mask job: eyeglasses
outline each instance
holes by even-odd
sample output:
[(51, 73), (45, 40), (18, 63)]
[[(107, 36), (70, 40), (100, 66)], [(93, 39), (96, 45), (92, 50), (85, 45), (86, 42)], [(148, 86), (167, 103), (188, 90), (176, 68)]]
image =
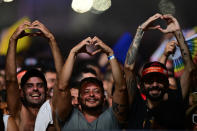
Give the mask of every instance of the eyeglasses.
[(192, 117), (192, 123), (197, 124), (197, 114), (193, 114)]

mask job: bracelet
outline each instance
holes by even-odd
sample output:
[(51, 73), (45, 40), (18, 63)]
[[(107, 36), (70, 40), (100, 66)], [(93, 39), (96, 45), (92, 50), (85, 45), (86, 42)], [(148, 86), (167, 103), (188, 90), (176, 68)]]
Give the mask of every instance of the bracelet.
[(115, 58), (115, 55), (114, 54), (110, 56), (108, 56), (108, 60), (111, 60)]

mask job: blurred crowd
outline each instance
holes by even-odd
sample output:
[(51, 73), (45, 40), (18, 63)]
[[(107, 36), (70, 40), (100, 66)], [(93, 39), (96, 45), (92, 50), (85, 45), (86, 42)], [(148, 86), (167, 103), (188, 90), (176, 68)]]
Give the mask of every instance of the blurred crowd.
[[(162, 129), (169, 130), (197, 130), (197, 67), (195, 59), (197, 55), (190, 50), (179, 23), (175, 17), (170, 15), (155, 14), (149, 18), (137, 28), (135, 36), (126, 54), (125, 63), (121, 63), (111, 47), (96, 36), (86, 38), (74, 46), (70, 51), (65, 61), (64, 60), (54, 36), (47, 28), (44, 24), (37, 20), (32, 22), (26, 21), (19, 25), (9, 40), (9, 46), (5, 60), (5, 66), (0, 71), (0, 129), (7, 131), (38, 131), (95, 130), (122, 130), (153, 129), (158, 130)], [(29, 59), (30, 64), (20, 65), (17, 60), (16, 49), (18, 40), (24, 37), (42, 37), (47, 39), (52, 53), (53, 60), (53, 64), (47, 63), (41, 66), (36, 64), (35, 59)], [(148, 30), (158, 30), (167, 35), (173, 36), (175, 39), (167, 42), (164, 47), (158, 59), (153, 61), (148, 61), (141, 67), (136, 67), (138, 51), (139, 47), (142, 46), (141, 41)], [(171, 58), (179, 48), (182, 63), (180, 63), (181, 70), (177, 77), (172, 63), (176, 60)], [(164, 30), (160, 25), (153, 23), (158, 19), (165, 22), (167, 26)], [(197, 40), (193, 36), (193, 45), (195, 53)], [(34, 30), (34, 32), (27, 32), (27, 30)], [(96, 58), (99, 53), (100, 58)], [(88, 55), (88, 59), (83, 57)]]

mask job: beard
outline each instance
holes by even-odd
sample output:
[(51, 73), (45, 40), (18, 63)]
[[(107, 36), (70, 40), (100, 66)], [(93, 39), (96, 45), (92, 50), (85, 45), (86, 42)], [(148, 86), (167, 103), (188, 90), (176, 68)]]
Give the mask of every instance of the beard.
[[(166, 89), (165, 88), (161, 88), (157, 86), (154, 87), (150, 88), (149, 88), (145, 90), (146, 97), (152, 101), (158, 101), (162, 100), (165, 93), (166, 93)], [(157, 90), (161, 92), (158, 94), (151, 94), (150, 92), (154, 90)]]
[(86, 105), (86, 100), (85, 103), (81, 102), (81, 100), (79, 100), (81, 107), (81, 109), (89, 112), (94, 112), (100, 110), (98, 111), (102, 110), (103, 106), (103, 100), (99, 102), (99, 104), (93, 107), (90, 107)]
[(25, 96), (21, 98), (21, 100), (24, 106), (29, 107), (36, 108), (40, 108), (45, 101), (46, 99), (46, 94), (43, 99), (36, 103), (32, 102), (29, 100), (28, 99), (26, 95), (23, 95)]

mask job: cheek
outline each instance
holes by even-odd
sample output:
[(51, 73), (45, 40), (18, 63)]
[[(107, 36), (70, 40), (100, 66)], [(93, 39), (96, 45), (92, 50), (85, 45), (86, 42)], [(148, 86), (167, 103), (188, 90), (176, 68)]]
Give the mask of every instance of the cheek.
[(144, 84), (144, 88), (146, 89), (150, 87), (150, 84)]
[(45, 89), (44, 88), (40, 88), (39, 91), (39, 92), (44, 94), (45, 93)]
[(164, 84), (159, 83), (158, 85), (160, 88), (164, 88)]

